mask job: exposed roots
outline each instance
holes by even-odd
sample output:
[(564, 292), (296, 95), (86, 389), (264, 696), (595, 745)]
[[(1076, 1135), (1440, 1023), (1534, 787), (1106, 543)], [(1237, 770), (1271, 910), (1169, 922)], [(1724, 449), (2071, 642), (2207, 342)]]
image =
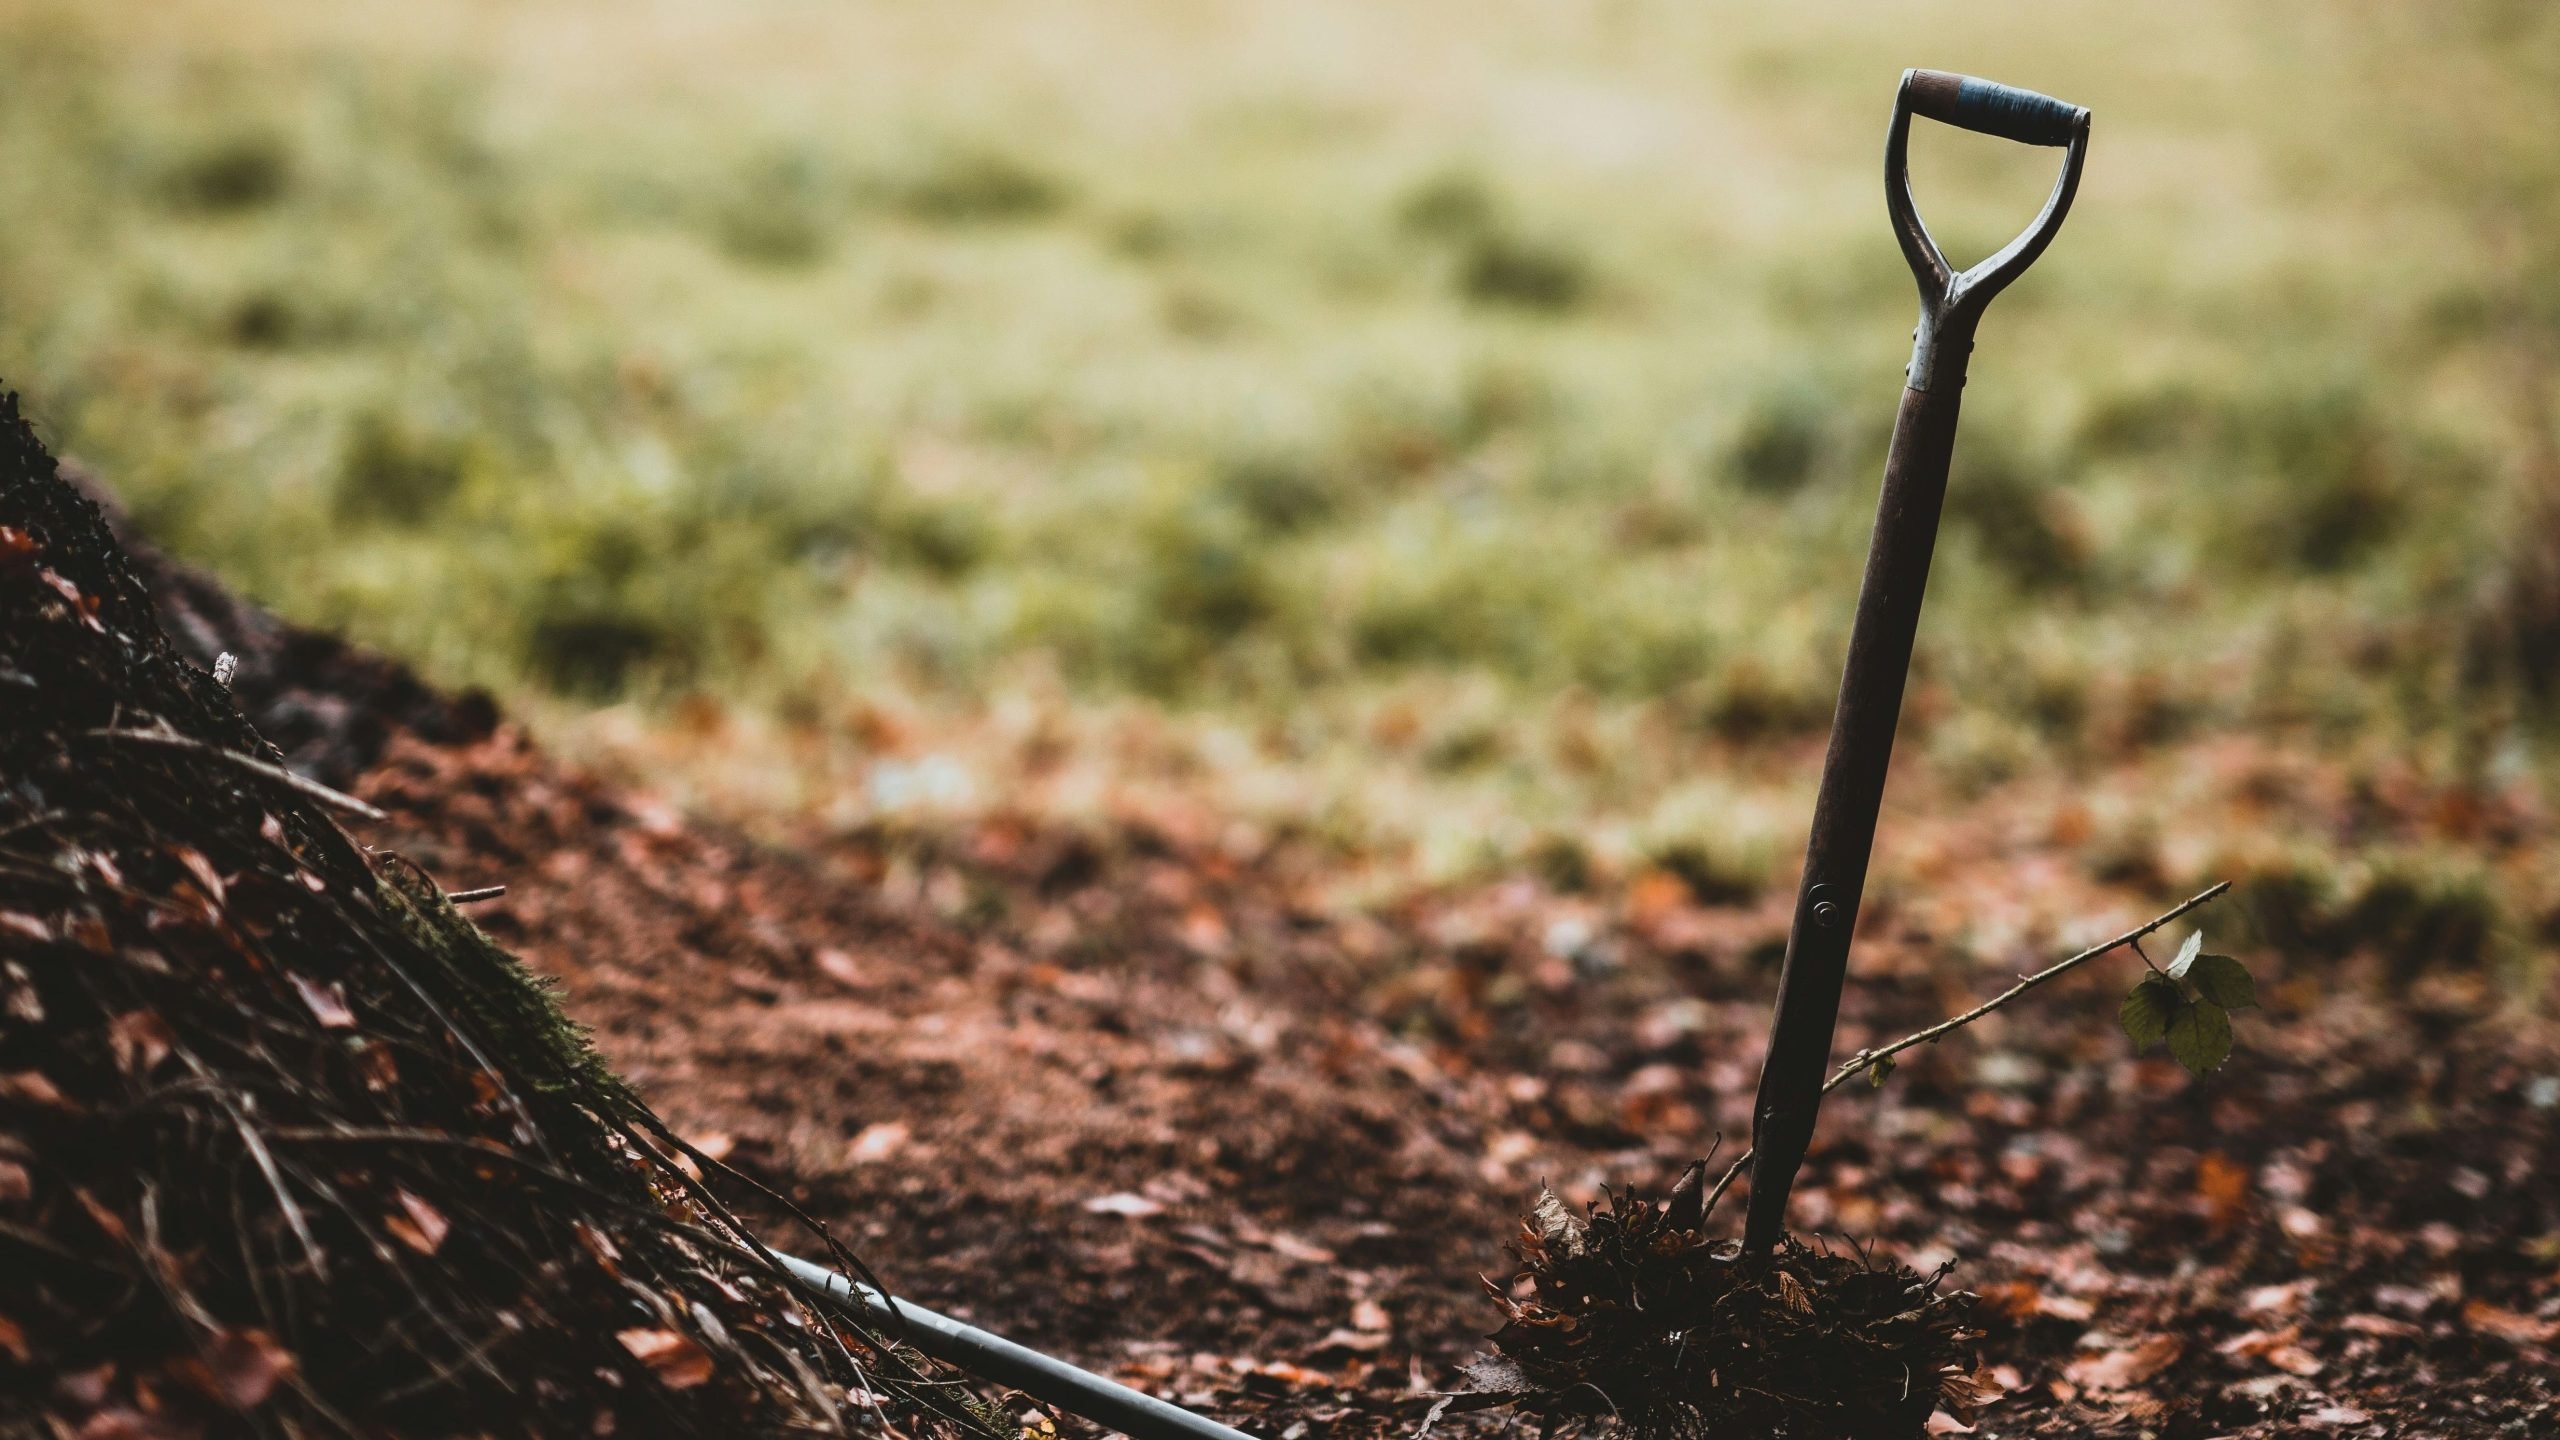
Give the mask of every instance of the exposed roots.
[(1579, 1217), (1551, 1190), (1544, 1191), (1513, 1247), (1523, 1266), (1511, 1284), (1485, 1283), (1507, 1320), (1493, 1338), (1500, 1353), (1469, 1368), (1471, 1392), (1454, 1402), (1467, 1408), (1508, 1403), (1555, 1421), (1611, 1419), (1641, 1437), (1785, 1437), (1789, 1440), (1899, 1440), (1920, 1435), (1933, 1409), (1969, 1416), (1988, 1392), (1969, 1356), (1968, 1294), (1941, 1290), (1945, 1269), (1925, 1276), (1895, 1263), (1789, 1239), (1772, 1255), (1745, 1262), (1732, 1242), (1711, 1243), (1700, 1215), (1703, 1164), (1693, 1167), (1662, 1203), (1616, 1192)]

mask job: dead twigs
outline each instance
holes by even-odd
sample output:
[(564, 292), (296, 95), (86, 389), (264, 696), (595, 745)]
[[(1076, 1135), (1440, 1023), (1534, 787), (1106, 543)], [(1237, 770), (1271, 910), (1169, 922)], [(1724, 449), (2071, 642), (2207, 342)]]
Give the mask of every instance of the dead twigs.
[(388, 820), (386, 813), (362, 800), (246, 754), (167, 731), (101, 728), (85, 732), (89, 738), (150, 744), (217, 757), (234, 766), (309, 799), (370, 821)]

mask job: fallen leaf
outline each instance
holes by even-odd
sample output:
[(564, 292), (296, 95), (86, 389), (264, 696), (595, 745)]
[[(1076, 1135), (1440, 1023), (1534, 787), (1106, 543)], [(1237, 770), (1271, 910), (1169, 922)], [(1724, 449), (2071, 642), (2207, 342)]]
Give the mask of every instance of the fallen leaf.
[(12, 1203), (29, 1198), (32, 1192), (31, 1178), (24, 1167), (12, 1161), (0, 1160), (0, 1203)]
[(864, 974), (861, 966), (850, 953), (836, 947), (824, 947), (815, 952), (813, 959), (818, 969), (830, 978), (849, 987), (858, 987), (864, 983)]
[(2019, 1280), (1985, 1285), (1980, 1292), (1983, 1298), (2015, 1320), (2046, 1318), (2075, 1323), (2085, 1323), (2094, 1317), (2095, 1307), (2091, 1302), (2076, 1296), (2046, 1293), (2030, 1281)]
[(606, 1272), (619, 1279), (622, 1273), (618, 1263), (621, 1255), (609, 1236), (584, 1220), (573, 1222), (573, 1230), (581, 1242)]
[(279, 1384), (297, 1368), (296, 1358), (263, 1329), (223, 1330), (202, 1346), (199, 1354), (180, 1362), (171, 1368), (194, 1389), (234, 1410), (249, 1411), (261, 1406)]
[(1337, 1350), (1366, 1353), (1382, 1350), (1390, 1343), (1390, 1337), (1382, 1332), (1358, 1330), (1336, 1327), (1325, 1334), (1313, 1348), (1316, 1353)]
[(2253, 1330), (2224, 1341), (2218, 1348), (2220, 1353), (2236, 1358), (2256, 1360), (2293, 1375), (2306, 1378), (2321, 1372), (2322, 1363), (2299, 1345), (2300, 1331), (2298, 1326), (2289, 1326), (2279, 1331)]
[(906, 1145), (911, 1135), (910, 1127), (903, 1122), (885, 1121), (868, 1125), (856, 1135), (849, 1148), (849, 1158), (856, 1164), (874, 1163), (889, 1159)]
[(354, 1052), (357, 1067), (367, 1088), (378, 1093), (390, 1090), (399, 1080), (398, 1068), (388, 1046), (377, 1042), (367, 1041)]
[(19, 1364), (27, 1364), (31, 1358), (31, 1353), (26, 1343), (22, 1328), (5, 1315), (0, 1315), (0, 1352), (5, 1352)]
[(714, 1374), (714, 1365), (709, 1353), (688, 1336), (666, 1328), (636, 1328), (619, 1331), (616, 1338), (633, 1356), (648, 1365), (661, 1383), (672, 1389), (686, 1389), (707, 1382)]
[(1811, 1297), (1800, 1279), (1786, 1270), (1777, 1270), (1775, 1277), (1779, 1299), (1786, 1309), (1802, 1314), (1811, 1314), (1814, 1308)]
[(173, 855), (198, 883), (217, 906), (223, 903), (226, 896), (226, 888), (222, 879), (206, 856), (192, 846), (179, 845), (173, 848)]
[(2314, 1288), (2310, 1280), (2298, 1280), (2290, 1283), (2259, 1286), (2246, 1291), (2239, 1307), (2243, 1313), (2279, 1317), (2292, 1315), (2298, 1311), (2303, 1301)]
[(1978, 1294), (1987, 1305), (2014, 1320), (2030, 1319), (2038, 1313), (2040, 1296), (2035, 1285), (2025, 1281), (1988, 1282), (1980, 1286)]
[(55, 1382), (54, 1393), (68, 1402), (85, 1410), (93, 1410), (105, 1404), (116, 1373), (115, 1363), (109, 1362), (88, 1369), (72, 1371), (61, 1375)]
[(2476, 1299), (2465, 1305), (2462, 1313), (2466, 1327), (2476, 1332), (2492, 1335), (2518, 1345), (2543, 1345), (2560, 1338), (2560, 1317), (2545, 1319), (2502, 1308)]
[(1267, 1248), (1283, 1257), (1308, 1264), (1325, 1265), (1334, 1263), (1338, 1257), (1336, 1252), (1285, 1232), (1272, 1232), (1263, 1238)]
[(1978, 1366), (1967, 1373), (1942, 1376), (1938, 1389), (1939, 1411), (1951, 1421), (1969, 1427), (1979, 1419), (1983, 1410), (2016, 1387), (2017, 1375), (2006, 1367), (1997, 1370)]
[(2037, 1310), (2038, 1315), (2075, 1323), (2083, 1323), (2093, 1319), (2097, 1308), (2091, 1301), (2079, 1296), (2047, 1293), (2039, 1296)]
[(93, 631), (103, 634), (106, 628), (96, 617), (98, 603), (94, 597), (84, 596), (75, 583), (49, 567), (40, 567), (38, 578), (67, 600), (74, 614)]
[(30, 1026), (42, 1024), (47, 1016), (31, 974), (15, 961), (0, 962), (0, 1015)]
[(1385, 1308), (1373, 1300), (1363, 1299), (1353, 1305), (1351, 1313), (1352, 1326), (1357, 1330), (1383, 1332), (1391, 1329), (1391, 1319)]
[(109, 1023), (109, 1041), (119, 1069), (129, 1077), (145, 1078), (167, 1058), (174, 1044), (174, 1036), (167, 1025), (155, 1011), (138, 1009), (115, 1016)]
[(1117, 1215), (1133, 1218), (1146, 1218), (1161, 1214), (1165, 1207), (1157, 1202), (1132, 1192), (1116, 1192), (1089, 1198), (1083, 1202), (1083, 1207), (1088, 1213)]
[(386, 1218), (386, 1227), (405, 1244), (422, 1255), (432, 1255), (439, 1249), (450, 1230), (450, 1222), (434, 1206), (404, 1189), (396, 1191), (396, 1198), (405, 1214)]
[(2151, 1336), (2137, 1343), (2086, 1356), (2065, 1367), (2065, 1377), (2081, 1387), (2103, 1390), (2133, 1389), (2164, 1370), (2182, 1354), (2183, 1344), (2177, 1337), (2163, 1334)]
[(201, 1440), (203, 1432), (200, 1427), (168, 1415), (147, 1414), (127, 1406), (116, 1406), (93, 1413), (76, 1433), (77, 1440)]
[(295, 972), (286, 971), (287, 977), (305, 1005), (324, 1028), (354, 1028), (357, 1019), (346, 1003), (342, 985), (334, 981), (323, 984), (311, 980)]
[(685, 1142), (713, 1161), (724, 1161), (734, 1151), (736, 1144), (735, 1137), (723, 1132), (710, 1132), (685, 1137)]
[(42, 1107), (67, 1110), (75, 1108), (43, 1072), (30, 1070), (0, 1073), (0, 1101), (15, 1101)]
[(1686, 906), (1691, 894), (1689, 885), (1677, 876), (1659, 868), (1647, 868), (1628, 885), (1626, 901), (1631, 920), (1640, 925), (1652, 925)]
[(2302, 1423), (2323, 1428), (2334, 1428), (2366, 1424), (2373, 1418), (2369, 1413), (2355, 1407), (2343, 1405), (2330, 1405), (2301, 1417)]
[(2216, 1228), (2227, 1228), (2244, 1216), (2247, 1210), (2252, 1177), (2249, 1169), (2234, 1162), (2218, 1150), (2204, 1154), (2198, 1165), (2196, 1188), (2204, 1203), (2208, 1219)]
[(1181, 921), (1178, 933), (1185, 944), (1200, 954), (1213, 956), (1223, 953), (1232, 941), (1231, 931), (1225, 919), (1214, 906), (1204, 902), (1190, 907)]

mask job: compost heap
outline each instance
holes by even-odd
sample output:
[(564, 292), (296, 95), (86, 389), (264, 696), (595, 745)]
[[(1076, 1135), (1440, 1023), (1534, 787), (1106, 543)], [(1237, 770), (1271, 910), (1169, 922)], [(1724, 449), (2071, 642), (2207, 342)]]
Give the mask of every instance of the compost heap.
[[(461, 915), (423, 871), (352, 841), (331, 811), (364, 808), (288, 771), (215, 678), (179, 657), (97, 507), (67, 485), (9, 397), (0, 395), (0, 1436), (828, 1433), (891, 1420), (913, 1434), (987, 1433), (960, 1391), (909, 1350), (806, 1309), (658, 1119), (599, 1062), (530, 975)], [(298, 744), (361, 766), (375, 737), (346, 729), (343, 713), (269, 696), (263, 713), (300, 716)], [(374, 696), (374, 709), (447, 704), (423, 693)], [(470, 704), (415, 721), (469, 727)]]

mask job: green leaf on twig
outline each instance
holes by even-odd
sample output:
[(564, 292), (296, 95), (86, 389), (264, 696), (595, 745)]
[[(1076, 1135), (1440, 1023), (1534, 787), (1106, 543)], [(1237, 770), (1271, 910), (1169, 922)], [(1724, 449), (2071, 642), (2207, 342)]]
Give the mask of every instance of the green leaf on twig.
[(2139, 1051), (2167, 1038), (2172, 1024), (2189, 1005), (2177, 983), (2155, 973), (2146, 976), (2126, 998), (2119, 1012), (2120, 1025)]
[(2216, 954), (2202, 954), (2195, 958), (2184, 975), (2202, 997), (2226, 1010), (2253, 1008), (2256, 1004), (2254, 981), (2249, 972), (2233, 957)]
[(2222, 1006), (2209, 999), (2199, 999), (2186, 1004), (2169, 1025), (2166, 1036), (2170, 1052), (2191, 1074), (2201, 1077), (2221, 1065), (2231, 1053), (2233, 1038), (2228, 1015)]

